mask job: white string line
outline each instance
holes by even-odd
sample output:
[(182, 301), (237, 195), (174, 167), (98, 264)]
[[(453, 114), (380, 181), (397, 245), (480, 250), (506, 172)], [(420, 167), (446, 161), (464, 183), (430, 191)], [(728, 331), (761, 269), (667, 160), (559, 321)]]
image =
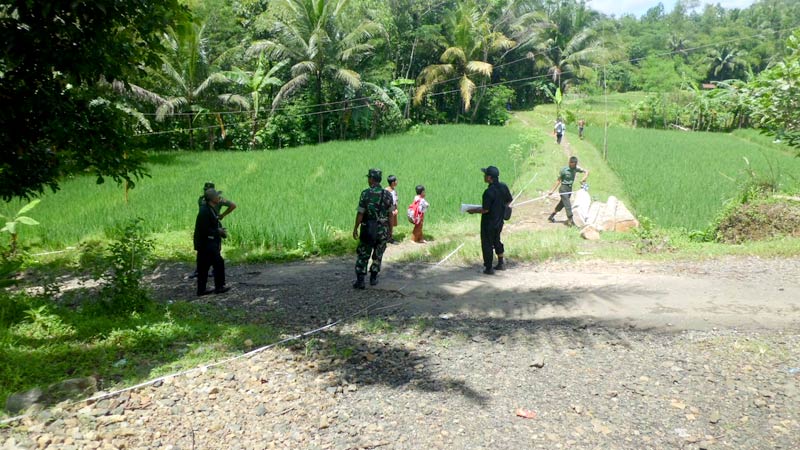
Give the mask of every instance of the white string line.
[[(281, 340), (253, 350), (243, 354), (232, 357), (216, 362), (202, 365), (189, 369), (165, 375), (128, 387), (97, 396), (93, 396), (86, 399), (68, 402), (67, 406), (75, 405), (80, 403), (84, 403), (90, 400), (96, 402), (116, 396), (120, 394), (134, 390), (176, 377), (200, 371), (204, 372), (211, 368), (223, 365), (245, 358), (250, 358), (267, 350), (286, 343), (316, 334), (322, 331), (332, 328), (337, 325), (370, 310), (375, 306), (384, 301), (383, 299), (377, 301), (358, 311), (334, 322), (303, 333), (288, 337)], [(25, 414), (6, 419), (0, 421), (0, 425), (15, 422), (31, 415), (29, 414)], [(446, 261), (466, 244), (462, 243), (442, 260), (432, 267), (437, 267)], [(376, 311), (389, 308), (387, 306), (373, 310)], [(404, 289), (411, 282), (409, 282), (397, 291)]]
[(534, 174), (534, 175), (531, 179), (518, 193), (513, 199), (511, 205), (509, 206), (514, 206), (514, 204), (517, 200), (522, 194), (538, 176), (538, 172)]

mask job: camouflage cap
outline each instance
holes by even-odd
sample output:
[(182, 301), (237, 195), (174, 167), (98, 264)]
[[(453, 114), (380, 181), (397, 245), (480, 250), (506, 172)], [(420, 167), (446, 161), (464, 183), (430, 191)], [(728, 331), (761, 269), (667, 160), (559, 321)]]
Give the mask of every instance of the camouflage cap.
[(209, 182), (205, 182), (204, 185), (203, 190), (204, 192), (209, 189), (213, 189), (215, 188), (215, 184), (213, 182), (207, 181)]
[(382, 172), (381, 170), (376, 168), (371, 168), (373, 169), (369, 169), (367, 176), (367, 177), (377, 181), (381, 181), (382, 179)]

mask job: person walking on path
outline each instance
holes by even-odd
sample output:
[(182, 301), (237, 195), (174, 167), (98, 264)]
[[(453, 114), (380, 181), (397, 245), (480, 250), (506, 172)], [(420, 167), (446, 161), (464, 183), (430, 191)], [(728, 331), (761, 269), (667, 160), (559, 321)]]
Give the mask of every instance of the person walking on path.
[(557, 143), (560, 145), (562, 141), (563, 135), (565, 131), (566, 127), (561, 118), (558, 118), (554, 127), (554, 134), (556, 135)]
[[(197, 295), (201, 296), (213, 293), (226, 293), (230, 288), (225, 286), (225, 270), (224, 261), (221, 255), (221, 249), (222, 239), (227, 237), (225, 229), (221, 225), (216, 210), (221, 198), (218, 192), (212, 188), (205, 191), (204, 196), (205, 204), (201, 205), (196, 220), (193, 239), (194, 247), (197, 253)], [(208, 272), (211, 266), (214, 270), (214, 291), (207, 290)]]
[(587, 122), (583, 119), (581, 119), (578, 121), (579, 133), (579, 137), (582, 141), (584, 138), (584, 131), (586, 123)]
[(382, 258), (386, 248), (389, 232), (389, 217), (394, 208), (391, 194), (381, 187), (382, 173), (380, 169), (370, 169), (367, 176), (369, 188), (361, 192), (353, 233), (353, 238), (360, 241), (357, 250), (357, 258), (355, 266), (356, 280), (352, 286), (357, 289), (365, 289), (365, 279), (371, 256), (372, 263), (369, 268), (370, 276), (370, 285), (375, 286), (378, 282), (378, 275), (381, 269)]
[(412, 233), (412, 241), (417, 243), (424, 244), (426, 243), (423, 233), (423, 225), (426, 212), (429, 207), (429, 204), (426, 199), (426, 191), (424, 185), (418, 185), (415, 190), (417, 194), (408, 209), (407, 214), (409, 219), (414, 226)]
[(396, 189), (398, 181), (396, 175), (390, 175), (387, 179), (387, 186), (386, 190), (392, 195), (393, 210), (389, 217), (389, 225), (388, 243), (393, 244), (397, 244), (397, 242), (394, 238), (393, 232), (398, 224), (398, 209), (397, 209), (399, 198), (398, 193)]
[[(494, 274), (496, 270), (505, 270), (504, 257), (504, 246), (501, 237), (506, 209), (514, 199), (506, 184), (499, 181), (500, 171), (494, 165), (480, 170), (484, 173), (484, 180), (488, 185), (483, 194), (481, 207), (468, 210), (469, 214), (482, 214), (480, 231), (482, 251), (484, 263), (484, 274)], [(497, 254), (498, 262), (497, 266), (492, 266), (494, 256), (493, 252)]]
[(589, 175), (589, 171), (578, 166), (578, 158), (574, 156), (569, 158), (568, 165), (561, 170), (555, 184), (547, 196), (552, 195), (558, 187), (560, 199), (553, 212), (548, 218), (549, 222), (554, 223), (556, 214), (562, 209), (566, 209), (567, 219), (567, 225), (573, 225), (573, 215), (571, 203), (571, 197), (574, 181), (577, 173), (583, 173), (581, 184), (585, 183)]

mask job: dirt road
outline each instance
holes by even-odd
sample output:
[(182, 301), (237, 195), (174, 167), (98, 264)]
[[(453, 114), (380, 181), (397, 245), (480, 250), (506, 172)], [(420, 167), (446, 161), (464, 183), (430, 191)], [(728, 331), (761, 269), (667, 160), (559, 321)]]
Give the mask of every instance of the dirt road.
[[(638, 263), (572, 262), (514, 266), (495, 277), (483, 276), (478, 267), (387, 264), (379, 288), (353, 292), (351, 259), (280, 265), (238, 266), (229, 270), (234, 290), (228, 296), (201, 299), (246, 307), (255, 315), (272, 315), (294, 330), (309, 329), (373, 305), (370, 312), (312, 338), (213, 369), (179, 377), (101, 402), (60, 408), (0, 431), (0, 448), (176, 448), (487, 449), (550, 448), (605, 449), (723, 448), (746, 449), (798, 448), (800, 432), (800, 284), (800, 259), (731, 258), (702, 262)], [(191, 298), (192, 287), (173, 282), (189, 268), (170, 265), (157, 272), (152, 282), (163, 298)], [(517, 417), (519, 407), (535, 413), (535, 419)]]

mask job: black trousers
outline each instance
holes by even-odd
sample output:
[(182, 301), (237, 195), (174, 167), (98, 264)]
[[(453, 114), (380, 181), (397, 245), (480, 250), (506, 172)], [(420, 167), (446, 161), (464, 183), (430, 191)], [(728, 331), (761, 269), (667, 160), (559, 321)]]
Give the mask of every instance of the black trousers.
[(214, 267), (214, 278), (215, 290), (222, 289), (225, 285), (225, 270), (224, 261), (221, 255), (221, 249), (217, 246), (197, 251), (197, 294), (203, 294), (206, 290), (208, 278), (208, 271), (210, 267)]
[(501, 240), (501, 234), (503, 226), (502, 223), (499, 228), (482, 225), (481, 228), (481, 245), (485, 269), (492, 267), (494, 252), (499, 256), (504, 254), (504, 246)]

